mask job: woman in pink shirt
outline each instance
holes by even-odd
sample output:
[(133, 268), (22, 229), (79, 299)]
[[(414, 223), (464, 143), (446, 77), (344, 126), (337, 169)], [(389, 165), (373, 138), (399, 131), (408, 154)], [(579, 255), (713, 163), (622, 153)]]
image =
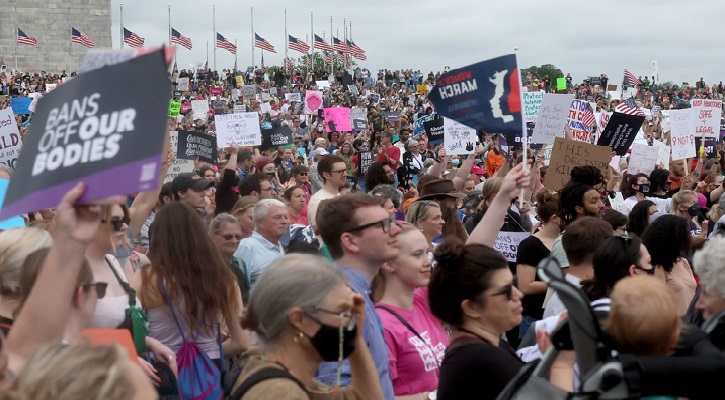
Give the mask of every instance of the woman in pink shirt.
[(439, 376), (439, 364), (443, 358), (445, 349), (449, 342), (449, 336), (438, 319), (431, 314), (428, 303), (428, 285), (432, 268), (431, 262), (428, 256), (428, 242), (418, 228), (412, 225), (406, 225), (397, 237), (401, 254), (393, 261), (384, 264), (373, 282), (373, 298), (377, 300), (376, 309), (383, 324), (385, 340), (388, 348), (390, 363), (390, 373), (396, 397), (405, 396), (413, 399), (428, 398), (429, 392), (436, 392)]

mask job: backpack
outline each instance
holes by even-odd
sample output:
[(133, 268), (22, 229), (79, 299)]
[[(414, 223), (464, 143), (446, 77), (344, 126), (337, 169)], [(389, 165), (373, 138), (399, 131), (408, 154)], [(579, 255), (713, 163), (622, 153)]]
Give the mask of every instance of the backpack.
[(280, 378), (284, 378), (292, 380), (306, 393), (309, 393), (302, 383), (285, 370), (273, 367), (267, 367), (260, 370), (246, 378), (237, 390), (227, 396), (225, 400), (241, 400), (248, 391), (257, 384), (267, 379)]
[(177, 315), (174, 311), (170, 298), (163, 283), (161, 283), (161, 290), (181, 334), (183, 342), (176, 354), (177, 359), (179, 392), (183, 400), (222, 400), (224, 396), (222, 382), (222, 373), (225, 369), (224, 364), (224, 357), (221, 344), (221, 332), (217, 323), (218, 339), (220, 350), (221, 370), (214, 363), (199, 347), (195, 340), (187, 340)]

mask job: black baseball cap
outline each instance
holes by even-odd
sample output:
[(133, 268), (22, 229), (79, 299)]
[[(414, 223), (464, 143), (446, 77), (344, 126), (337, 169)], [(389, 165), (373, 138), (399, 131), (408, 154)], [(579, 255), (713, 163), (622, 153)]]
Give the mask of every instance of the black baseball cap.
[(183, 190), (191, 189), (195, 191), (203, 191), (213, 186), (214, 182), (210, 180), (204, 179), (196, 173), (182, 173), (173, 179), (171, 191), (175, 194)]

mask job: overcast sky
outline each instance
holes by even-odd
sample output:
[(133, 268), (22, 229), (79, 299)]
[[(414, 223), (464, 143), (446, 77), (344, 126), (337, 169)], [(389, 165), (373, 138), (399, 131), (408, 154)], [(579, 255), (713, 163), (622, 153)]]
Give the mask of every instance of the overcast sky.
[[(652, 61), (658, 61), (660, 81), (687, 82), (693, 83), (702, 76), (709, 85), (724, 79), (725, 71), (721, 19), (725, 12), (725, 1), (717, 0), (684, 1), (678, 0), (639, 1), (611, 0), (604, 2), (549, 0), (396, 0), (350, 1), (328, 0), (302, 1), (174, 0), (171, 9), (171, 26), (193, 40), (193, 50), (179, 48), (177, 57), (179, 68), (206, 61), (208, 40), (210, 68), (214, 65), (212, 3), (216, 6), (216, 30), (231, 42), (238, 41), (238, 68), (244, 68), (252, 63), (251, 4), (254, 8), (254, 30), (276, 48), (277, 54), (265, 52), (265, 65), (282, 64), (285, 45), (285, 7), (287, 11), (287, 29), (289, 34), (304, 40), (311, 30), (310, 13), (314, 13), (314, 32), (329, 39), (332, 24), (336, 36), (343, 38), (344, 19), (352, 23), (352, 37), (356, 44), (366, 50), (367, 60), (358, 64), (375, 71), (380, 68), (414, 68), (425, 72), (442, 70), (445, 65), (456, 68), (512, 52), (517, 45), (521, 68), (550, 63), (571, 74), (576, 83), (588, 76), (606, 72), (612, 83), (621, 83), (624, 67), (637, 76), (652, 75)], [(123, 3), (123, 25), (146, 39), (147, 47), (168, 42), (168, 3), (156, 0), (112, 0), (113, 47), (119, 47), (119, 5)], [(217, 69), (232, 68), (235, 57), (224, 49), (216, 49)], [(255, 64), (259, 65), (261, 51), (255, 49)], [(289, 50), (290, 56), (296, 59), (302, 54)]]

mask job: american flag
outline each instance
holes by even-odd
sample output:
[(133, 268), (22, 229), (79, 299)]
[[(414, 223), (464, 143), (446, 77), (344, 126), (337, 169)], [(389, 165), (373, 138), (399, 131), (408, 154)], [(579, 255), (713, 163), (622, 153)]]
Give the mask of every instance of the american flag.
[(180, 45), (190, 50), (192, 49), (192, 43), (191, 39), (181, 34), (176, 30), (172, 28), (171, 31), (171, 43), (175, 43)]
[(144, 44), (145, 39), (139, 36), (133, 32), (129, 30), (124, 27), (124, 42), (130, 46), (136, 48), (142, 48)]
[(312, 69), (312, 55), (307, 55), (307, 69), (310, 70)]
[(358, 52), (364, 54), (365, 52), (365, 50), (364, 50), (358, 46), (351, 40), (349, 40), (349, 44), (352, 48), (354, 52)]
[(227, 50), (231, 53), (236, 55), (237, 47), (237, 46), (231, 43), (223, 36), (217, 32), (216, 35), (216, 46)]
[(351, 51), (351, 54), (356, 58), (363, 61), (366, 60), (366, 56), (364, 51), (355, 45), (354, 44), (351, 40), (346, 40), (346, 42)]
[(290, 49), (298, 51), (302, 53), (307, 53), (309, 50), (310, 48), (311, 47), (299, 39), (296, 38), (290, 35), (288, 35), (289, 39), (288, 37), (289, 44), (288, 46)]
[(637, 86), (642, 84), (642, 82), (632, 74), (629, 70), (625, 69), (624, 72), (624, 85), (626, 85)]
[(314, 37), (314, 44), (315, 48), (324, 51), (332, 51), (334, 50), (332, 46), (331, 46), (324, 40), (319, 36), (315, 34)]
[(255, 33), (255, 42), (254, 46), (271, 52), (276, 53), (276, 52), (273, 46), (259, 35)]
[(596, 121), (596, 119), (592, 111), (591, 106), (587, 105), (587, 108), (582, 118), (582, 122), (584, 126), (584, 127), (587, 131), (591, 131), (593, 125)]
[(286, 58), (285, 63), (285, 69), (286, 71), (290, 71), (293, 67), (293, 64), (291, 58)]
[(635, 99), (631, 97), (621, 102), (615, 107), (615, 111), (628, 115), (632, 115), (645, 116), (644, 112), (637, 106)]
[(330, 52), (324, 52), (325, 58), (325, 63), (329, 65), (333, 64), (332, 63), (332, 57)]
[(32, 46), (37, 48), (37, 41), (35, 38), (31, 37), (26, 34), (21, 30), (17, 27), (17, 43), (20, 44), (32, 45)]
[(350, 53), (351, 51), (349, 47), (342, 41), (334, 37), (333, 38), (333, 49), (342, 53)]
[(72, 35), (71, 42), (78, 43), (84, 46), (90, 48), (94, 48), (95, 44), (94, 40), (88, 36), (84, 34), (75, 28), (72, 27)]

